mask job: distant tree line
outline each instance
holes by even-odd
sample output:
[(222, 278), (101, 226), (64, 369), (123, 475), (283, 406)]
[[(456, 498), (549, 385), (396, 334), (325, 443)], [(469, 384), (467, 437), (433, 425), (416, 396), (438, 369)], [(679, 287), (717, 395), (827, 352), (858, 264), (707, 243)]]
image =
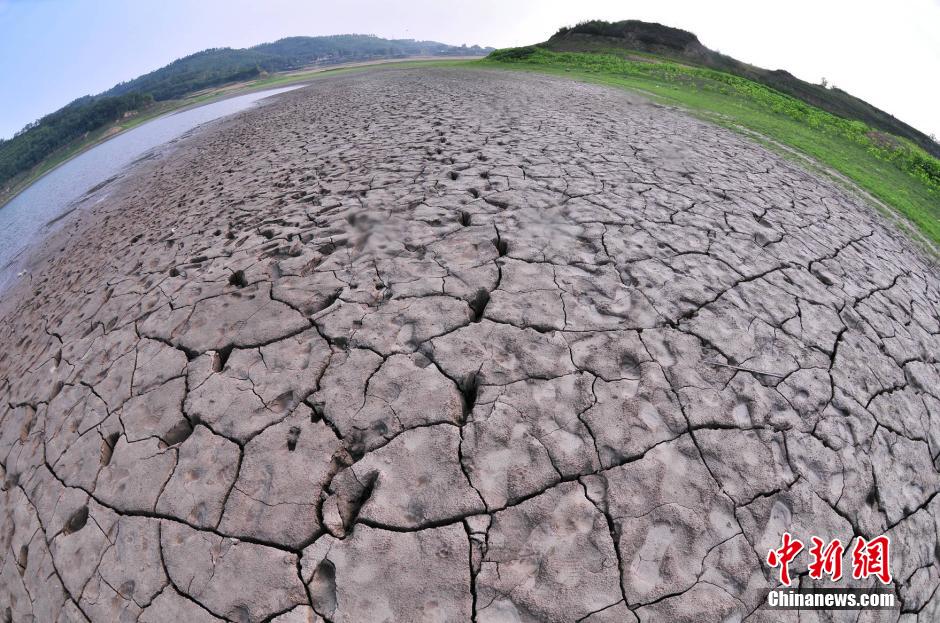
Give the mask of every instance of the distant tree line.
[(51, 154), (87, 134), (121, 118), (125, 113), (145, 108), (154, 102), (180, 98), (201, 90), (256, 78), (266, 73), (296, 69), (316, 64), (331, 64), (350, 61), (421, 56), (484, 55), (493, 49), (476, 46), (454, 46), (430, 41), (390, 40), (368, 35), (338, 35), (322, 37), (291, 37), (245, 49), (218, 48), (205, 50), (177, 60), (157, 70), (118, 85), (100, 95), (83, 97), (25, 127), (10, 140), (0, 141), (0, 189), (17, 176), (29, 170)]
[(189, 93), (231, 82), (249, 79), (262, 73), (297, 69), (315, 64), (329, 64), (349, 61), (416, 56), (484, 55), (493, 48), (457, 46), (428, 41), (382, 39), (372, 35), (337, 35), (318, 37), (291, 37), (245, 49), (217, 48), (205, 50), (177, 60), (159, 69), (127, 82), (121, 83), (103, 94), (118, 95), (130, 92), (149, 92), (158, 101), (177, 98)]
[(634, 38), (647, 45), (658, 45), (683, 51), (689, 44), (698, 43), (697, 37), (691, 32), (654, 23), (643, 22), (638, 20), (626, 20), (618, 22), (608, 22), (600, 20), (582, 21), (573, 27), (561, 27), (553, 37), (558, 37), (573, 33), (624, 39)]
[[(940, 158), (940, 145), (925, 134), (870, 104), (828, 83), (814, 84), (804, 81), (783, 70), (769, 70), (747, 64), (705, 47), (693, 33), (659, 24), (632, 20), (613, 22), (592, 20), (559, 29), (549, 40), (541, 45), (551, 50), (560, 52), (595, 51), (602, 49), (607, 52), (620, 48), (667, 56), (678, 61), (733, 74), (762, 84), (838, 116), (860, 121), (878, 130), (909, 139), (936, 158)], [(591, 41), (595, 37), (603, 37), (603, 41)]]

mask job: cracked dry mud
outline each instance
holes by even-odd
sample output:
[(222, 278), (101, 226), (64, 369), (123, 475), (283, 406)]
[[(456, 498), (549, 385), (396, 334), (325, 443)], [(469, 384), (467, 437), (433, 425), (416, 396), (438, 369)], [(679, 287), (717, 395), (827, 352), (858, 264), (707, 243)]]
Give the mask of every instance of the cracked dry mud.
[[(12, 291), (2, 328), (0, 619), (16, 621), (471, 621), (613, 621), (938, 620), (939, 614), (940, 297), (936, 267), (868, 207), (740, 136), (624, 93), (553, 78), (492, 71), (395, 69), (332, 77), (181, 140), (168, 157), (149, 162), (54, 238), (31, 280)], [(795, 614), (757, 609), (776, 580), (761, 561), (785, 529), (802, 538), (889, 534), (899, 611)], [(804, 560), (793, 569), (809, 585)]]

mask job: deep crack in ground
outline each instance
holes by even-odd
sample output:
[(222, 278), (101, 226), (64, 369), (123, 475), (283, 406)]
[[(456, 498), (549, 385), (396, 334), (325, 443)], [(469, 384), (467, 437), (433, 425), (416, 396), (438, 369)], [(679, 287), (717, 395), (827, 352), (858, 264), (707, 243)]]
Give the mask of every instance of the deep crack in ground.
[[(937, 267), (866, 206), (738, 135), (619, 91), (516, 72), (426, 69), (375, 70), (325, 79), (181, 140), (168, 157), (149, 161), (51, 239), (30, 278), (10, 293), (0, 335), (0, 459), (4, 483), (0, 506), (0, 619), (16, 621), (523, 621), (798, 620), (758, 608), (775, 580), (761, 560), (784, 532), (841, 539), (889, 533), (900, 609), (863, 620), (935, 621), (939, 616), (940, 298)], [(808, 585), (805, 561), (792, 570)]]

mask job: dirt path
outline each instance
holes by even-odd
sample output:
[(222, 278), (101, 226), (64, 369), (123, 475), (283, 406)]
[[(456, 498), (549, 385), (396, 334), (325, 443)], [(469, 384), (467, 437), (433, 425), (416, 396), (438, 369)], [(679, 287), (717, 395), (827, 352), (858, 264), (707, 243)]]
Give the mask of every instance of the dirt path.
[[(426, 68), (380, 70), (325, 79), (183, 140), (170, 158), (153, 161), (51, 241), (31, 280), (10, 293), (0, 336), (0, 451), (4, 480), (0, 506), (0, 605), (12, 621), (310, 621), (533, 621), (792, 620), (758, 609), (775, 579), (763, 561), (785, 530), (802, 539), (890, 535), (896, 593), (906, 611), (937, 619), (940, 420), (940, 294), (939, 271), (877, 213), (738, 135), (617, 91), (538, 75)], [(791, 569), (807, 585), (805, 552)], [(897, 620), (895, 610), (865, 620)]]

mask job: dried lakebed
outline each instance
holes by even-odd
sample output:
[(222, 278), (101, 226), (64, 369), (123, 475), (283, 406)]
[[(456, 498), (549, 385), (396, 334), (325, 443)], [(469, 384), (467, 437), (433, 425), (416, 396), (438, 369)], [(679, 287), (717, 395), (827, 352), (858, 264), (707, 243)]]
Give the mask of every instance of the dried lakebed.
[[(427, 67), (332, 77), (219, 123), (118, 183), (109, 200), (74, 218), (49, 243), (31, 281), (10, 291), (0, 336), (0, 456), (2, 460), (0, 614), (12, 621), (524, 621), (797, 620), (759, 607), (776, 579), (763, 561), (783, 533), (843, 540), (889, 534), (899, 610), (865, 614), (867, 620), (931, 621), (940, 616), (938, 545), (940, 422), (940, 287), (937, 268), (871, 209), (740, 136), (622, 92), (543, 76)], [(803, 556), (790, 570), (811, 586)]]

